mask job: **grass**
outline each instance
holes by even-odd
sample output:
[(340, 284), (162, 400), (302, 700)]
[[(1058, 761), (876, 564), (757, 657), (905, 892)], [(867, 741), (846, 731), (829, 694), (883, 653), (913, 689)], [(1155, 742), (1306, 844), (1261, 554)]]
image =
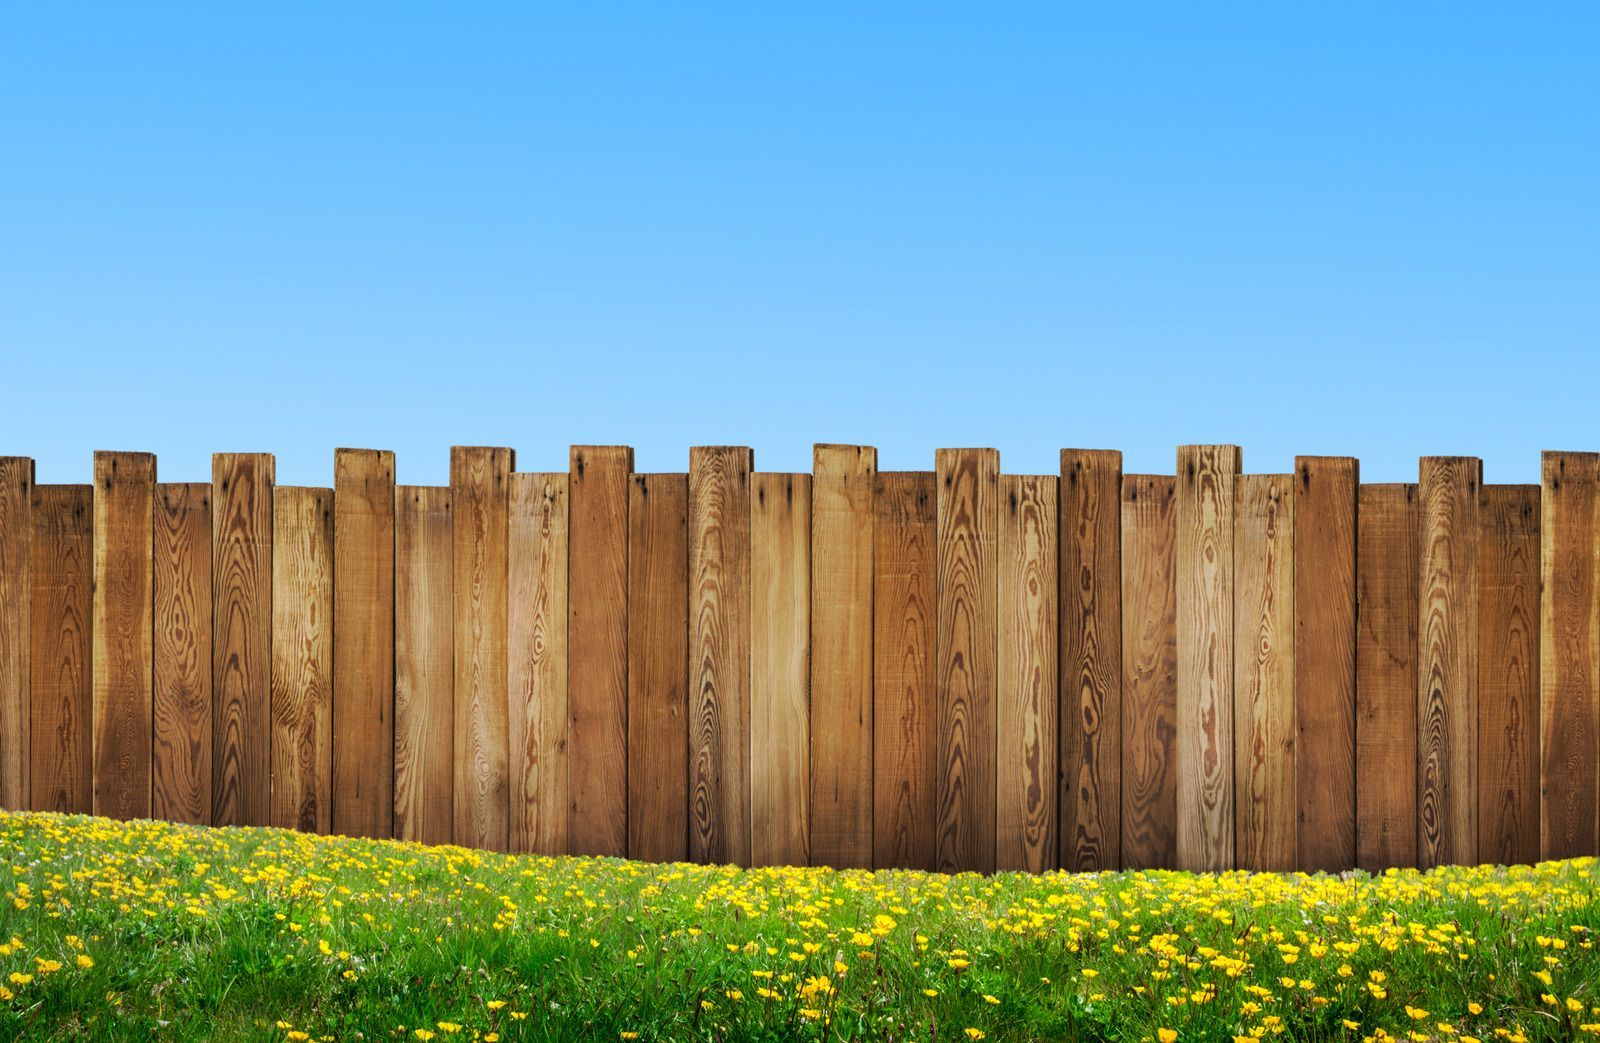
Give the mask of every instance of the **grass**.
[(1595, 860), (1363, 876), (1143, 873), (972, 876), (657, 865), (614, 860), (517, 856), (251, 829), (207, 829), (38, 814), (1, 814), (0, 1037), (32, 1040), (599, 1040), (1157, 1040), (1566, 1040), (1600, 1032), (1600, 908)]

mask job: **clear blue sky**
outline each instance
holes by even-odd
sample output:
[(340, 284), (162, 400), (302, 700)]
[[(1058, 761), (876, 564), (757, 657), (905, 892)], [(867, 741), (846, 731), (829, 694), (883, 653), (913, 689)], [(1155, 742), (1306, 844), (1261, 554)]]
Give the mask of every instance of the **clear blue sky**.
[(641, 470), (684, 470), (689, 444), (749, 443), (761, 470), (808, 469), (813, 440), (877, 444), (882, 468), (931, 468), (935, 446), (997, 445), (1006, 471), (1054, 471), (1059, 446), (1121, 447), (1128, 471), (1170, 471), (1178, 442), (1238, 441), (1248, 470), (1288, 470), (1296, 453), (1357, 454), (1366, 480), (1414, 480), (1418, 454), (1481, 454), (1489, 481), (1537, 481), (1539, 449), (1600, 447), (1600, 4), (974, 4), (963, 7), (817, 3), (196, 5), (8, 3), (0, 18), (0, 452), (35, 455), (41, 482), (88, 481), (93, 448), (154, 450), (164, 479), (204, 479), (212, 450), (275, 450), (281, 483), (330, 484), (335, 445), (394, 448), (402, 482), (443, 483), (452, 442), (513, 445), (521, 470), (564, 469), (568, 442), (630, 442)]

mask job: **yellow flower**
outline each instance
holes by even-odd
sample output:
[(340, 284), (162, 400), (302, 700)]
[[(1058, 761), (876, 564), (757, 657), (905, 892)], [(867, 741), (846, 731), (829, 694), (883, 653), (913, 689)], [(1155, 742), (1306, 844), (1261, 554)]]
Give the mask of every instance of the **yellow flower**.
[(985, 1038), (986, 1034), (983, 1030), (972, 1027), (966, 1027), (964, 1032), (968, 1039), (975, 1040), (981, 1040)]
[(76, 958), (76, 963), (79, 968), (88, 969), (94, 967), (94, 961), (89, 955), (79, 953)]
[(1174, 1043), (1178, 1038), (1178, 1031), (1168, 1028), (1158, 1028), (1157, 1035), (1159, 1043)]
[(623, 1030), (618, 1033), (621, 1040), (634, 1040), (638, 1039), (638, 1033), (634, 1031)]
[(924, 995), (930, 998), (934, 998), (938, 996), (940, 992), (936, 989), (930, 988), (925, 988), (923, 991)]
[(418, 1040), (425, 1041), (434, 1039), (435, 1033), (427, 1029), (419, 1028), (414, 1030), (414, 1035)]
[(958, 971), (966, 968), (970, 965), (969, 961), (963, 958), (956, 957), (948, 960), (947, 963), (949, 967)]
[(983, 998), (986, 1003), (993, 1005), (998, 1005), (1001, 1001), (995, 996), (988, 994), (984, 994)]

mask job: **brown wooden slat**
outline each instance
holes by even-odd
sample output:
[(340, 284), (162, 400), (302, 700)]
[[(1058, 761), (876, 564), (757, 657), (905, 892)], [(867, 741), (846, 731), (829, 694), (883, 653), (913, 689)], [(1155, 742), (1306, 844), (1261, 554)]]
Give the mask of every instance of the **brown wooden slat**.
[(688, 476), (684, 474), (635, 474), (630, 486), (629, 607), (629, 856), (652, 861), (679, 861), (688, 858), (688, 764), (689, 752), (688, 681)]
[(454, 759), (453, 574), (454, 542), (450, 488), (402, 486), (396, 490), (395, 574), (395, 837), (432, 844), (449, 844), (453, 837)]
[(154, 529), (155, 535), (153, 814), (159, 818), (195, 824), (210, 824), (213, 807), (212, 539), (211, 488), (210, 483), (164, 483), (157, 486)]
[(36, 810), (86, 814), (92, 810), (92, 652), (91, 631), (93, 563), (93, 487), (88, 485), (34, 486), (32, 503), (31, 702), (31, 787), (29, 806)]
[(1539, 859), (1539, 653), (1540, 485), (1483, 486), (1480, 571), (1478, 804), (1479, 808), (1478, 863), (1531, 864)]
[(0, 808), (24, 810), (29, 806), (30, 772), (30, 692), (32, 627), (32, 569), (34, 460), (24, 457), (0, 457)]
[(121, 819), (149, 817), (151, 804), (151, 754), (153, 683), (152, 615), (153, 595), (153, 510), (156, 461), (150, 453), (95, 453), (94, 544), (94, 584), (92, 635), (94, 682), (94, 813)]
[(1125, 475), (1122, 484), (1122, 652), (1124, 688), (1122, 723), (1122, 863), (1125, 868), (1173, 868), (1176, 864), (1176, 709), (1177, 705), (1176, 572), (1176, 481), (1172, 476)]
[(269, 713), (273, 487), (275, 483), (275, 460), (270, 454), (228, 453), (213, 455), (212, 595), (213, 733), (213, 825), (266, 825), (270, 809), (270, 718)]
[(519, 473), (510, 475), (509, 567), (510, 759), (510, 849), (555, 854), (567, 854), (569, 825), (567, 637), (568, 633), (568, 473)]
[(273, 524), (271, 666), (271, 825), (324, 834), (330, 830), (334, 735), (332, 717), (334, 643), (334, 491), (327, 489), (281, 486), (274, 489)]

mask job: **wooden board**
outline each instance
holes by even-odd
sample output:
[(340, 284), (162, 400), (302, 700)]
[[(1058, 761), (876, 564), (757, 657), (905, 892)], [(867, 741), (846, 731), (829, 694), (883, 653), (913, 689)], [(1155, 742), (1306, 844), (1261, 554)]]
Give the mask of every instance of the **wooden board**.
[(874, 867), (931, 870), (935, 867), (937, 806), (935, 662), (936, 619), (936, 489), (934, 472), (878, 472), (874, 495), (874, 612), (873, 719)]
[(1234, 724), (1235, 852), (1237, 868), (1255, 871), (1284, 871), (1296, 868), (1297, 835), (1295, 606), (1296, 600), (1298, 521), (1294, 475), (1238, 475), (1235, 480)]
[(1418, 699), (1418, 860), (1423, 868), (1444, 864), (1473, 864), (1477, 856), (1477, 789), (1474, 775), (1477, 750), (1477, 647), (1479, 504), (1482, 465), (1477, 459), (1456, 457), (1424, 457), (1420, 463), (1419, 496), (1420, 515)]
[(811, 738), (812, 742), (811, 853), (813, 864), (840, 867), (871, 867), (874, 847), (872, 776), (873, 736), (873, 616), (874, 492), (877, 470), (876, 449), (865, 446), (819, 444), (814, 447), (811, 529)]
[(1540, 487), (1536, 485), (1483, 486), (1479, 619), (1478, 863), (1531, 864), (1539, 859), (1539, 649)]
[(266, 825), (270, 808), (270, 719), (269, 715), (273, 489), (276, 463), (270, 454), (239, 453), (213, 455), (212, 595), (213, 677), (213, 825)]
[(750, 781), (750, 477), (754, 459), (748, 447), (692, 447), (689, 474), (690, 778), (689, 854), (692, 861), (748, 864), (751, 840)]
[(992, 449), (941, 449), (936, 452), (938, 545), (937, 641), (938, 743), (940, 767), (937, 867), (944, 871), (992, 872), (995, 863), (997, 627), (998, 601), (999, 453)]
[(1416, 692), (1419, 516), (1416, 485), (1378, 484), (1359, 487), (1357, 577), (1358, 590), (1356, 772), (1357, 865), (1370, 872), (1416, 865), (1416, 757), (1417, 743)]
[(1595, 559), (1600, 520), (1597, 516), (1597, 485), (1600, 481), (1600, 453), (1546, 452), (1542, 457), (1540, 679), (1541, 768), (1540, 857), (1554, 859), (1592, 855), (1598, 851), (1596, 778), (1600, 776), (1600, 618)]
[(688, 858), (688, 764), (689, 752), (688, 679), (688, 476), (684, 474), (635, 474), (631, 479), (629, 513), (629, 792), (629, 857), (653, 861), (680, 861)]
[(1177, 653), (1178, 657), (1177, 748), (1177, 868), (1193, 871), (1217, 871), (1232, 868), (1235, 860), (1232, 758), (1234, 479), (1240, 468), (1240, 452), (1237, 446), (1181, 446), (1177, 455)]
[(394, 453), (380, 450), (338, 449), (335, 458), (333, 573), (332, 784), (331, 830), (344, 834), (381, 838), (393, 836), (394, 795), (395, 469)]
[(195, 824), (210, 824), (213, 807), (212, 586), (212, 545), (211, 484), (207, 483), (164, 483), (156, 486), (155, 531), (153, 814), (159, 818)]
[(1057, 864), (1058, 710), (1058, 511), (1057, 475), (1001, 475), (999, 489), (1000, 504), (997, 591), (996, 797), (996, 869), (1044, 872)]
[(1176, 481), (1172, 476), (1125, 475), (1122, 482), (1121, 535), (1123, 704), (1121, 782), (1122, 867), (1129, 868), (1173, 868), (1176, 864), (1176, 716), (1177, 710)]
[(1115, 870), (1121, 865), (1122, 668), (1121, 453), (1112, 451), (1066, 449), (1061, 451), (1058, 592), (1060, 611), (1059, 644), (1060, 739), (1059, 792), (1059, 863), (1063, 868), (1086, 871)]
[(93, 806), (94, 814), (124, 819), (149, 817), (151, 805), (151, 753), (153, 686), (152, 612), (153, 596), (153, 511), (156, 462), (150, 453), (95, 453), (94, 546), (92, 637), (94, 681)]
[(92, 653), (91, 630), (93, 563), (93, 487), (88, 485), (34, 486), (32, 503), (31, 696), (31, 787), (29, 806), (36, 810), (88, 814), (92, 808)]
[(573, 854), (623, 856), (627, 853), (627, 730), (629, 477), (633, 467), (633, 450), (622, 446), (572, 446), (570, 455), (569, 612), (569, 723), (570, 849)]
[(508, 545), (509, 477), (515, 462), (512, 449), (456, 446), (451, 451), (451, 485), (454, 559), (453, 580), (454, 616), (454, 843), (503, 852), (509, 843)]
[(29, 804), (30, 774), (30, 711), (32, 567), (34, 461), (28, 458), (0, 456), (0, 809), (25, 810)]
[(1297, 457), (1294, 490), (1294, 546), (1295, 694), (1298, 734), (1297, 780), (1298, 820), (1298, 868), (1341, 872), (1356, 865), (1356, 656), (1357, 594), (1356, 589), (1358, 462), (1348, 457)]
[(334, 643), (334, 491), (326, 489), (280, 486), (274, 490), (272, 577), (271, 682), (271, 825), (323, 834), (330, 830), (334, 735), (332, 717)]
[(510, 667), (509, 743), (510, 799), (510, 849), (555, 855), (567, 853), (569, 820), (567, 740), (568, 730), (567, 643), (568, 626), (568, 473), (519, 473), (510, 475), (508, 655)]
[(453, 764), (453, 615), (453, 528), (450, 489), (441, 487), (400, 486), (396, 490), (395, 574), (395, 836), (400, 839), (440, 845), (452, 842), (454, 781)]

